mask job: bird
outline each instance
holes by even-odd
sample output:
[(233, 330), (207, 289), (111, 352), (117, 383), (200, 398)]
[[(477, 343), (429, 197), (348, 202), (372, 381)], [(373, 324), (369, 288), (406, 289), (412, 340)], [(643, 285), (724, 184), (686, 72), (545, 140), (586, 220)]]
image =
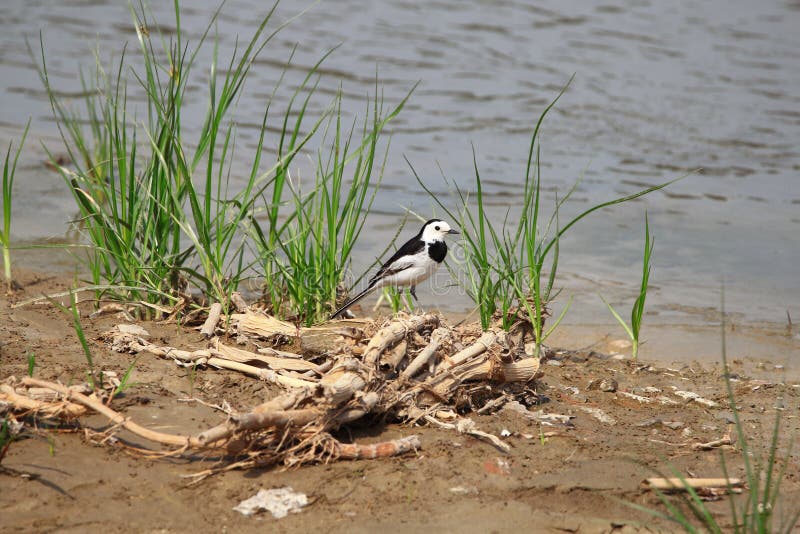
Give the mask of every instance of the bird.
[(398, 249), (370, 280), (366, 288), (330, 315), (330, 320), (335, 318), (374, 290), (387, 286), (410, 286), (410, 292), (416, 302), (418, 301), (415, 290), (417, 284), (429, 278), (444, 260), (448, 249), (444, 239), (447, 235), (460, 233), (450, 227), (448, 223), (440, 219), (433, 219), (426, 221), (418, 233)]

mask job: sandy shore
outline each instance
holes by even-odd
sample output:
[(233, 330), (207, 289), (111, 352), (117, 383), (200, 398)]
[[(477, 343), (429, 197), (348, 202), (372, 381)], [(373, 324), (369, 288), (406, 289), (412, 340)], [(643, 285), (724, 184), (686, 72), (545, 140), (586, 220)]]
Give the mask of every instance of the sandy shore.
[[(114, 447), (88, 444), (80, 431), (29, 429), (23, 439), (12, 444), (0, 467), (3, 532), (83, 531), (95, 525), (107, 531), (215, 532), (226, 531), (246, 532), (274, 528), (289, 532), (323, 529), (336, 532), (413, 531), (471, 532), (502, 531), (632, 532), (647, 526), (672, 532), (674, 525), (655, 523), (649, 516), (624, 505), (624, 501), (659, 508), (657, 496), (640, 486), (643, 479), (671, 465), (687, 476), (721, 477), (720, 450), (696, 450), (692, 445), (717, 440), (726, 433), (730, 414), (719, 359), (719, 327), (645, 326), (641, 362), (631, 362), (615, 327), (568, 325), (558, 329), (549, 344), (564, 348), (544, 367), (539, 386), (543, 413), (570, 416), (569, 423), (545, 425), (513, 412), (473, 417), (480, 429), (506, 437), (512, 452), (504, 455), (489, 444), (444, 430), (380, 424), (351, 428), (338, 438), (368, 443), (419, 433), (423, 444), (417, 453), (385, 460), (348, 461), (289, 470), (280, 468), (228, 472), (188, 486), (186, 476), (210, 467), (211, 461), (199, 457), (150, 461)], [(226, 371), (199, 371), (196, 376), (166, 360), (143, 355), (130, 378), (135, 385), (114, 401), (114, 407), (145, 426), (171, 432), (193, 432), (221, 421), (222, 415), (199, 403), (185, 401), (192, 396), (214, 405), (224, 400), (241, 410), (275, 394), (267, 384)], [(798, 429), (797, 337), (778, 325), (733, 325), (727, 337), (736, 394), (745, 428), (758, 453), (768, 444), (778, 398), (784, 404), (781, 451)], [(26, 374), (28, 353), (35, 353), (37, 378), (72, 383), (84, 380), (86, 363), (67, 316), (46, 304), (10, 309), (10, 302), (68, 287), (69, 279), (19, 271), (22, 291), (10, 298), (0, 297), (0, 380)], [(311, 503), (303, 512), (277, 521), (267, 514), (246, 518), (231, 508), (260, 489), (287, 486), (307, 494)], [(123, 374), (131, 362), (130, 356), (112, 352), (95, 337), (120, 321), (112, 315), (83, 321), (98, 368)], [(199, 334), (168, 324), (148, 323), (145, 327), (165, 345), (203, 347)], [(779, 515), (800, 505), (800, 464), (797, 453), (790, 457)], [(740, 453), (732, 449), (724, 452), (732, 476), (743, 475)], [(721, 519), (729, 515), (729, 506), (725, 500), (708, 504)], [(705, 404), (680, 398), (679, 391), (690, 391), (710, 402)], [(617, 383), (611, 392), (588, 386), (600, 380)], [(84, 422), (95, 429), (105, 427), (106, 421), (94, 416)], [(119, 437), (134, 443), (138, 440), (122, 432)]]

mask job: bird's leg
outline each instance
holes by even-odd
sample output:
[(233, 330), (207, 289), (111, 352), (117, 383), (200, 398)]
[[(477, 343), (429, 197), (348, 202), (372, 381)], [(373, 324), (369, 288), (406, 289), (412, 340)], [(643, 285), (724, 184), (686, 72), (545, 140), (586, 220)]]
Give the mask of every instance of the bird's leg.
[(414, 307), (413, 311), (410, 301), (408, 304), (410, 312), (414, 314), (422, 313), (422, 309), (419, 303), (419, 301), (416, 295), (416, 286), (410, 286), (408, 290), (412, 297), (416, 305)]

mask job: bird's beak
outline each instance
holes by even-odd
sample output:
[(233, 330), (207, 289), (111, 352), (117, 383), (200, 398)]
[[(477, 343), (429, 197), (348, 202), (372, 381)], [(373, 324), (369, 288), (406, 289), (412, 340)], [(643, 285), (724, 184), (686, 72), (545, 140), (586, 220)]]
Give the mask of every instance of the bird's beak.
[(455, 234), (457, 235), (461, 233), (453, 229), (450, 229), (448, 232), (448, 234)]

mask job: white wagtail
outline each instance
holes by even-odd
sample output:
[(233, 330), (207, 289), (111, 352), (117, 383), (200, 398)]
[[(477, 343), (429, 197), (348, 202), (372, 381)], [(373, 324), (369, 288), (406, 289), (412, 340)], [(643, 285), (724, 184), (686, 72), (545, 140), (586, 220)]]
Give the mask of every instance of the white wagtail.
[(429, 278), (437, 268), (444, 260), (448, 249), (444, 239), (447, 234), (460, 234), (445, 222), (439, 219), (431, 219), (424, 224), (420, 232), (403, 245), (380, 269), (371, 279), (366, 289), (348, 301), (331, 315), (332, 320), (374, 290), (387, 286), (410, 286), (410, 292), (416, 302), (417, 298), (415, 290), (417, 284)]

